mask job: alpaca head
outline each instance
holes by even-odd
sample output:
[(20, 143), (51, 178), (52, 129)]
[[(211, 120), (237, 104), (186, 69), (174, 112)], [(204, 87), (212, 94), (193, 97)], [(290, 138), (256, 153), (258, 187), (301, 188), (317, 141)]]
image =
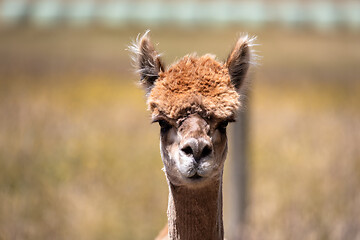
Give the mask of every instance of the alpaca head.
[(148, 107), (152, 114), (152, 120), (160, 124), (160, 145), (162, 158), (166, 175), (170, 183), (176, 186), (184, 186), (194, 188), (203, 186), (221, 178), (225, 159), (227, 154), (227, 143), (226, 128), (229, 122), (234, 121), (236, 112), (240, 105), (239, 98), (239, 91), (243, 84), (249, 67), (250, 55), (250, 45), (252, 40), (245, 37), (240, 38), (224, 64), (215, 60), (214, 56), (208, 55), (200, 57), (193, 55), (187, 55), (166, 69), (146, 33), (130, 48), (134, 53), (134, 60), (140, 76), (140, 84), (146, 91)]

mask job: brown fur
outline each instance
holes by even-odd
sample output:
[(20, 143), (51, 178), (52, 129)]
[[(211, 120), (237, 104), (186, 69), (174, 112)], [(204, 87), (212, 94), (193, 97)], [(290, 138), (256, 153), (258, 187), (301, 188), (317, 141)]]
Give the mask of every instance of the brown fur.
[(134, 54), (133, 59), (140, 74), (140, 85), (146, 90), (148, 107), (152, 113), (154, 122), (159, 122), (160, 128), (160, 148), (166, 176), (169, 186), (168, 217), (168, 225), (156, 239), (163, 239), (182, 240), (209, 239), (220, 240), (224, 239), (224, 234), (222, 214), (222, 184), (223, 168), (227, 152), (227, 146), (226, 127), (228, 122), (234, 120), (236, 111), (240, 105), (238, 92), (242, 88), (250, 63), (250, 47), (254, 39), (250, 39), (246, 36), (240, 38), (231, 52), (226, 63), (219, 63), (211, 54), (200, 57), (193, 55), (187, 55), (166, 70), (161, 62), (158, 54), (150, 41), (148, 31), (129, 48)]
[(165, 72), (160, 72), (159, 77), (149, 95), (147, 103), (154, 115), (163, 114), (170, 118), (175, 119), (194, 113), (198, 113), (204, 117), (209, 118), (213, 118), (224, 119), (233, 118), (237, 108), (239, 107), (239, 95), (236, 91), (235, 87), (231, 84), (229, 73), (225, 65), (217, 62), (212, 55), (207, 55), (200, 57), (192, 56), (188, 55), (173, 65)]

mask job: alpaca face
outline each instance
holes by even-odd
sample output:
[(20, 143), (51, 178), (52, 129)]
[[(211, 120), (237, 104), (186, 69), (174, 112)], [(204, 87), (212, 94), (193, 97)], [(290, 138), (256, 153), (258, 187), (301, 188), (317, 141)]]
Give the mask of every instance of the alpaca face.
[(242, 86), (249, 67), (251, 53), (250, 48), (253, 39), (243, 37), (238, 40), (225, 63), (218, 62), (213, 55), (207, 55), (200, 57), (193, 55), (186, 56), (166, 69), (150, 41), (147, 33), (129, 48), (134, 54), (133, 59), (140, 74), (140, 83), (146, 91), (149, 110), (152, 112), (153, 122), (158, 122), (160, 126), (160, 136), (161, 154), (168, 180), (174, 185), (197, 187), (210, 184), (212, 179), (221, 179), (223, 167), (227, 152), (227, 144), (226, 127), (229, 122), (234, 121), (237, 110), (241, 104), (239, 100), (239, 91)]
[(208, 120), (195, 113), (176, 121), (170, 119), (162, 115), (155, 117), (154, 121), (159, 123), (160, 127), (160, 144), (162, 159), (165, 167), (165, 171), (170, 182), (174, 185), (180, 186), (185, 185), (191, 187), (201, 186), (210, 182), (214, 179), (220, 179), (227, 152), (227, 143), (226, 128), (229, 120)]

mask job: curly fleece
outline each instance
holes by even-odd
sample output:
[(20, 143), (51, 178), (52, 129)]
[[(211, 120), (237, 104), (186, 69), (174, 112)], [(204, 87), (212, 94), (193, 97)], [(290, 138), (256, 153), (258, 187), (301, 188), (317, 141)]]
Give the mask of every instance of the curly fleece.
[(160, 72), (157, 80), (148, 97), (148, 106), (154, 115), (163, 114), (172, 119), (178, 119), (192, 113), (198, 113), (204, 117), (222, 119), (233, 118), (237, 109), (240, 105), (239, 99), (239, 95), (231, 82), (227, 67), (223, 64), (216, 61), (212, 55), (206, 55), (199, 57), (187, 55), (178, 62), (174, 64), (165, 72)]

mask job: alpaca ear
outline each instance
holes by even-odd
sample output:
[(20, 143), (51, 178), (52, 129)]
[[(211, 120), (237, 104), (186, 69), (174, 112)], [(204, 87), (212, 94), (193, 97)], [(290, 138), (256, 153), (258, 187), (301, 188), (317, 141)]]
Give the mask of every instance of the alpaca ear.
[(226, 62), (226, 66), (227, 66), (232, 84), (234, 85), (237, 90), (239, 90), (243, 84), (244, 80), (246, 77), (250, 64), (251, 51), (250, 48), (252, 46), (252, 42), (255, 38), (249, 39), (247, 35), (246, 37), (240, 37), (236, 44), (234, 48), (231, 52)]
[(154, 85), (155, 82), (158, 78), (160, 72), (164, 71), (163, 65), (160, 59), (160, 55), (156, 52), (154, 47), (150, 40), (149, 35), (148, 37), (149, 30), (142, 36), (137, 38), (136, 42), (131, 45), (129, 49), (133, 54), (132, 59), (134, 63), (136, 70), (140, 75), (140, 85), (145, 89), (148, 94)]

